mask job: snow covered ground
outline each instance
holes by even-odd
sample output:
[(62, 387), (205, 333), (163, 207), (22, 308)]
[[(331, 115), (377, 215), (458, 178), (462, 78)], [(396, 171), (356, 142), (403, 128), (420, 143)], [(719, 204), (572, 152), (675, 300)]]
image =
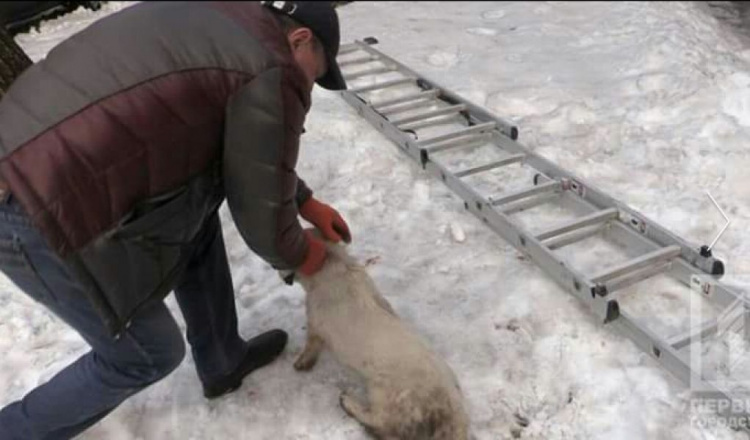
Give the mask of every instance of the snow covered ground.
[[(748, 43), (722, 26), (699, 3), (651, 2), (574, 3), (532, 2), (420, 3), (356, 2), (340, 9), (343, 41), (378, 36), (379, 49), (435, 81), (520, 126), (520, 143), (566, 168), (696, 244), (709, 243), (722, 224), (704, 191), (709, 190), (734, 221), (714, 251), (728, 263), (728, 282), (750, 272), (750, 241), (744, 233), (750, 225), (750, 52)], [(457, 197), (439, 182), (426, 176), (334, 93), (316, 89), (297, 170), (319, 196), (342, 212), (354, 232), (353, 254), (374, 261), (369, 271), (397, 311), (451, 364), (463, 387), (477, 439), (745, 439), (748, 435), (718, 427), (699, 428), (690, 410), (688, 389), (630, 343), (604, 328), (570, 295), (465, 210)], [(290, 365), (305, 340), (302, 289), (283, 285), (275, 272), (247, 250), (225, 209), (221, 208), (236, 289), (241, 332), (247, 337), (276, 326), (290, 332), (290, 346), (279, 362), (249, 377), (240, 390), (218, 401), (204, 401), (190, 358), (166, 379), (126, 402), (81, 439), (366, 439), (362, 429), (338, 407), (339, 388), (357, 385), (357, 379), (326, 354), (312, 373), (297, 374)], [(0, 405), (12, 402), (87, 350), (83, 340), (1, 278), (0, 301)], [(684, 291), (661, 280), (623, 299), (623, 305), (647, 319), (661, 315), (660, 330), (673, 330), (685, 324), (678, 319), (685, 310)], [(35, 61), (66, 36), (131, 3), (111, 1), (100, 12), (80, 11), (43, 25), (41, 30), (17, 38)], [(596, 264), (600, 254), (593, 247), (578, 264)], [(167, 302), (182, 321), (172, 297)]]

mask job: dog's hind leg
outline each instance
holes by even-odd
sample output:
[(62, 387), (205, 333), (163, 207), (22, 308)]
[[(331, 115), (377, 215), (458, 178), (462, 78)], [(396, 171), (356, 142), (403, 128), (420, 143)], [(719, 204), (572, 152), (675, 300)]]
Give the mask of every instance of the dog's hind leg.
[(380, 434), (383, 430), (371, 411), (365, 408), (363, 404), (344, 391), (340, 395), (340, 405), (348, 415), (357, 420), (365, 429), (368, 433), (379, 439), (387, 439)]
[(303, 371), (309, 370), (314, 366), (321, 351), (324, 345), (323, 341), (320, 337), (308, 332), (308, 336), (306, 344), (303, 350), (298, 357), (293, 365), (296, 370)]

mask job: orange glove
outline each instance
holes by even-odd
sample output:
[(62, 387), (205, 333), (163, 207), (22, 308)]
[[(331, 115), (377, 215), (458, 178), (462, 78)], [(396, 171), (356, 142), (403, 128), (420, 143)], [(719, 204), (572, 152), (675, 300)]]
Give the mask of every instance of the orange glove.
[(319, 201), (311, 197), (300, 207), (299, 211), (302, 217), (317, 227), (326, 239), (335, 243), (343, 240), (347, 243), (351, 243), (351, 235), (347, 224), (338, 212), (330, 206)]
[(297, 270), (304, 276), (311, 276), (322, 268), (326, 258), (326, 250), (325, 243), (314, 235), (312, 230), (305, 230), (304, 233), (308, 242), (308, 249), (306, 257), (302, 264)]

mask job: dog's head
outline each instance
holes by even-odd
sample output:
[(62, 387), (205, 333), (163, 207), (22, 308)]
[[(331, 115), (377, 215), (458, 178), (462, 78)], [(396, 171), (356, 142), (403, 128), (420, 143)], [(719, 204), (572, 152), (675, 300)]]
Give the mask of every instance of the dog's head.
[(326, 259), (322, 268), (313, 275), (308, 277), (295, 270), (283, 272), (280, 274), (285, 282), (290, 285), (295, 281), (299, 281), (305, 289), (312, 285), (315, 279), (326, 277), (330, 278), (333, 273), (342, 273), (347, 270), (361, 266), (356, 259), (349, 255), (346, 249), (347, 245), (343, 242), (337, 243), (332, 242), (325, 239), (320, 231), (314, 228), (308, 228), (304, 231), (307, 231), (317, 238), (321, 239), (326, 244)]

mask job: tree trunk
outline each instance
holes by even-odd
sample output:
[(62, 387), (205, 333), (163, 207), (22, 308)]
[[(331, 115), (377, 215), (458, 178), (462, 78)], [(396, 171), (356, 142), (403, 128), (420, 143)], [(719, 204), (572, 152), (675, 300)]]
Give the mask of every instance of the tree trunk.
[(25, 69), (33, 64), (31, 60), (16, 42), (13, 37), (0, 25), (0, 97), (4, 95), (12, 83)]

